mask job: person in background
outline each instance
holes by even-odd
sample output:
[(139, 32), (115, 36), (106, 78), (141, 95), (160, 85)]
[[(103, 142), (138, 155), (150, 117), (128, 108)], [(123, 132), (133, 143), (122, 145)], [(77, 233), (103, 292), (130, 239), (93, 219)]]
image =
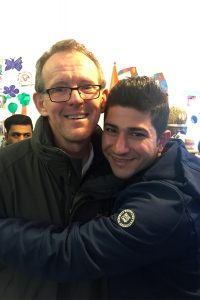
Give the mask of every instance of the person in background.
[(117, 196), (113, 203), (110, 216), (100, 216), (87, 222), (76, 222), (65, 228), (59, 226), (44, 224), (13, 218), (0, 220), (0, 261), (22, 271), (29, 273), (41, 274), (45, 277), (62, 282), (77, 282), (84, 279), (107, 278), (107, 293), (103, 300), (141, 299), (145, 300), (166, 299), (200, 299), (200, 187), (199, 183), (200, 171), (200, 159), (189, 153), (182, 140), (170, 139), (170, 131), (166, 130), (168, 121), (169, 110), (167, 94), (162, 91), (152, 79), (144, 76), (120, 80), (113, 88), (109, 94), (105, 109), (102, 148), (115, 176), (125, 181), (127, 185)]
[[(121, 181), (113, 176), (108, 163), (102, 153), (101, 146), (101, 140), (102, 130), (97, 124), (104, 107), (108, 93), (102, 69), (96, 57), (82, 44), (73, 39), (68, 39), (56, 43), (38, 59), (36, 66), (34, 102), (41, 116), (37, 120), (34, 129), (32, 138), (2, 149), (0, 153), (0, 175), (1, 179), (0, 192), (0, 215), (6, 217), (19, 217), (35, 221), (51, 223), (62, 226), (69, 225), (74, 221), (84, 222), (101, 215), (108, 215), (110, 211), (110, 200), (120, 188)], [(28, 300), (83, 299), (92, 300), (102, 298), (101, 291), (104, 284), (103, 280), (91, 280), (83, 279), (82, 282), (71, 284), (61, 284), (47, 280), (40, 276), (29, 275), (17, 272), (12, 267), (0, 265), (0, 300)], [(90, 197), (85, 200), (84, 195), (90, 192)], [(84, 268), (81, 263), (80, 269)]]
[(14, 114), (7, 118), (4, 122), (4, 126), (6, 130), (5, 133), (5, 145), (13, 144), (18, 142), (32, 137), (33, 130), (33, 126), (31, 118), (29, 116), (20, 114)]

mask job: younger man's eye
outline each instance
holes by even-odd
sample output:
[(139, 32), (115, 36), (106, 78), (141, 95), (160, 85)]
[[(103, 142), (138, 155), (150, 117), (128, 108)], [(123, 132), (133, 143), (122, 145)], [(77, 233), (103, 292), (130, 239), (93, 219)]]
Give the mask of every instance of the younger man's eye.
[(116, 129), (112, 127), (109, 126), (105, 126), (104, 128), (104, 132), (111, 133), (115, 133), (116, 131)]
[(146, 138), (147, 137), (147, 133), (143, 132), (137, 132), (135, 131), (130, 133), (133, 137), (138, 138)]

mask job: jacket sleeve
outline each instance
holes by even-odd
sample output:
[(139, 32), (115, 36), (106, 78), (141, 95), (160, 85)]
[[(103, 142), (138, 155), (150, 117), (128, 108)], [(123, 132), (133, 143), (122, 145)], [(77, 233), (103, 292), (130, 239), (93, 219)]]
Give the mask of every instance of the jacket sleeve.
[(162, 184), (154, 186), (153, 181), (148, 187), (139, 187), (135, 186), (132, 190), (130, 188), (119, 196), (113, 208), (113, 214), (109, 217), (100, 217), (83, 224), (79, 223), (75, 223), (64, 229), (30, 221), (29, 222), (13, 218), (0, 220), (0, 261), (4, 264), (14, 266), (17, 270), (29, 272), (37, 274), (41, 274), (48, 278), (61, 282), (82, 279), (94, 279), (103, 276), (111, 276), (126, 272), (132, 269), (136, 269), (145, 265), (176, 254), (175, 252), (185, 251), (184, 247), (190, 247), (191, 236), (190, 229), (191, 225), (186, 222), (184, 210), (180, 204), (181, 200), (177, 193), (174, 189)]

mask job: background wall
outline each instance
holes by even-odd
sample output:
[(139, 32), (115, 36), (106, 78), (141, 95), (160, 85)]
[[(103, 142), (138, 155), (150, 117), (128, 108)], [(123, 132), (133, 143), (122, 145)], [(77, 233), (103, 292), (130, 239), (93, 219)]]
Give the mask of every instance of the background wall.
[[(22, 57), (24, 70), (34, 73), (35, 63), (39, 56), (55, 42), (61, 39), (74, 38), (83, 43), (95, 53), (103, 67), (108, 85), (110, 81), (113, 64), (116, 61), (118, 70), (135, 65), (139, 75), (151, 75), (162, 71), (168, 83), (170, 103), (185, 106), (187, 95), (200, 95), (199, 77), (200, 63), (199, 55), (200, 51), (199, 34), (200, 23), (199, 12), (199, 0), (161, 0), (125, 0), (121, 1), (113, 0), (49, 0), (48, 2), (39, 0), (1, 0), (0, 9), (1, 13), (0, 58), (15, 58)], [(38, 114), (32, 102), (28, 107), (28, 113), (35, 123)], [(0, 121), (10, 112), (0, 109)], [(24, 90), (32, 95), (34, 90), (32, 85)]]

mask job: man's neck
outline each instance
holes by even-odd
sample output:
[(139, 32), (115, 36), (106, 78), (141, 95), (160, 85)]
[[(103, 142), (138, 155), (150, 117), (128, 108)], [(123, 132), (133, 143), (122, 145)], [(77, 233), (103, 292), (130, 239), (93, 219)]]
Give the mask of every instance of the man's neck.
[(64, 147), (62, 146), (57, 146), (61, 149), (67, 154), (71, 157), (76, 159), (80, 159), (82, 162), (82, 166), (84, 166), (86, 162), (87, 162), (90, 155), (91, 150), (92, 146), (90, 142), (86, 141), (88, 142), (82, 143), (71, 143), (68, 145)]

